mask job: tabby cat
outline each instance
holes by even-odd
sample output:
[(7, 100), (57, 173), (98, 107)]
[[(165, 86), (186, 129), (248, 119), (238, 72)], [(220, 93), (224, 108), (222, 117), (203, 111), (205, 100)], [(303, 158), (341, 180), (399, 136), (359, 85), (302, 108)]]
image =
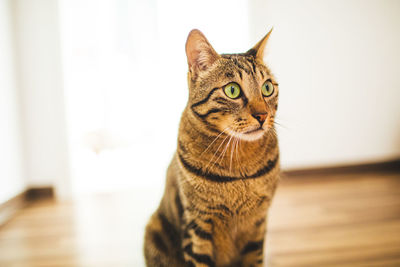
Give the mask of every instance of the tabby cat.
[(186, 51), (189, 68), (188, 75), (189, 99), (181, 118), (179, 130), (177, 150), (168, 169), (165, 192), (158, 209), (152, 216), (146, 228), (144, 251), (147, 266), (262, 266), (267, 212), (279, 179), (279, 152), (274, 122), (278, 99), (278, 85), (270, 71), (263, 61), (264, 49), (271, 31), (248, 52), (240, 54), (217, 54), (203, 34), (198, 30), (191, 30), (186, 43)]

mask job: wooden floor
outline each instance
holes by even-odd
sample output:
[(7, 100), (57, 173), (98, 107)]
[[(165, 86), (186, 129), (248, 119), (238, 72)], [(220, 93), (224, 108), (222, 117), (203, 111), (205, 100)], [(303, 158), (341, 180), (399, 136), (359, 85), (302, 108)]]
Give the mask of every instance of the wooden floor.
[[(373, 173), (283, 179), (270, 210), (269, 229), (267, 245), (267, 266), (400, 266), (400, 173)], [(158, 202), (152, 193), (141, 190), (136, 192), (82, 198), (76, 201), (59, 203), (48, 201), (37, 203), (26, 208), (10, 221), (0, 228), (0, 266), (96, 266), (144, 266), (141, 247), (144, 226), (148, 217)], [(161, 192), (161, 186), (157, 193)]]

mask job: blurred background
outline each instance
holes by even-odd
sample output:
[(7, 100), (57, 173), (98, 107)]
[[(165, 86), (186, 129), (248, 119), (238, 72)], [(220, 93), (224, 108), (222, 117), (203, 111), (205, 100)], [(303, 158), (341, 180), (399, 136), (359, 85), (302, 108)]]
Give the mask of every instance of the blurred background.
[[(0, 230), (0, 266), (57, 266), (57, 261), (72, 266), (144, 266), (141, 252), (143, 229), (147, 219), (158, 204), (164, 188), (165, 171), (175, 150), (179, 119), (188, 97), (186, 78), (187, 66), (184, 46), (189, 30), (200, 28), (218, 53), (237, 53), (247, 51), (274, 26), (265, 60), (276, 76), (280, 86), (280, 101), (278, 117), (282, 169), (288, 173), (308, 170), (393, 162), (398, 165), (400, 150), (400, 3), (396, 0), (270, 0), (170, 1), (152, 0), (0, 0), (0, 206), (0, 223), (8, 221)], [(17, 197), (32, 189), (50, 189), (56, 200), (37, 207), (37, 214), (25, 208), (9, 221), (10, 213), (14, 215)], [(47, 240), (48, 247), (27, 245), (26, 237)], [(399, 215), (399, 192), (395, 191), (391, 200), (395, 208), (393, 214)], [(383, 187), (387, 189), (399, 184), (398, 171), (395, 178)], [(98, 262), (95, 255), (118, 255)], [(392, 253), (399, 255), (400, 241), (395, 239), (397, 249)], [(65, 224), (64, 230), (47, 228)], [(13, 223), (21, 219), (20, 228), (14, 228)], [(114, 232), (118, 228), (124, 228), (125, 232)], [(105, 240), (115, 240), (107, 245)]]

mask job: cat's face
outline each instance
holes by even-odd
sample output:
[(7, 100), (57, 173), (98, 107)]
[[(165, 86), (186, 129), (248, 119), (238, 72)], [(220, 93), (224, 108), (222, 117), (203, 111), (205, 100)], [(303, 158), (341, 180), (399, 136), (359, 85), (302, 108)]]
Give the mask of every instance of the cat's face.
[(195, 118), (208, 130), (218, 134), (222, 132), (249, 141), (257, 140), (266, 134), (274, 130), (274, 119), (277, 108), (278, 98), (278, 85), (273, 76), (262, 60), (264, 48), (270, 33), (245, 54), (217, 54), (200, 31), (194, 29), (189, 35), (186, 47), (189, 66), (189, 108)]

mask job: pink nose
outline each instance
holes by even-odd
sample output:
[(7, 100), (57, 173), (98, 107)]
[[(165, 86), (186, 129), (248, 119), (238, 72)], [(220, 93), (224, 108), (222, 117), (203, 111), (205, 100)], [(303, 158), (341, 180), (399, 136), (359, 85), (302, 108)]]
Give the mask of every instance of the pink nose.
[(267, 113), (259, 113), (255, 114), (252, 114), (252, 116), (260, 123), (261, 127), (265, 121), (267, 117)]

